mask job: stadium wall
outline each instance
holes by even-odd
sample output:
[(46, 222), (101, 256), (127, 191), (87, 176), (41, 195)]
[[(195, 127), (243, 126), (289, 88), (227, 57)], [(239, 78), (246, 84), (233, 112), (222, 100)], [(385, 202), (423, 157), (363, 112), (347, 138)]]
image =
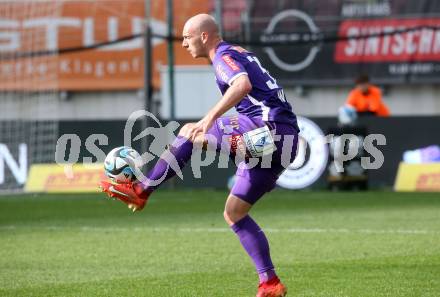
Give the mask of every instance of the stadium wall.
[[(126, 119), (134, 111), (141, 109), (145, 106), (143, 91), (133, 91), (61, 92), (57, 94), (52, 93), (50, 97), (46, 96), (46, 106), (50, 106), (50, 112), (42, 112), (32, 116), (41, 119), (79, 120), (108, 119)], [(221, 96), (214, 82), (212, 71), (199, 67), (189, 73), (186, 66), (184, 70), (177, 70), (175, 94), (176, 106), (175, 114), (177, 119), (194, 118), (202, 118)], [(382, 87), (384, 102), (389, 106), (392, 116), (427, 116), (440, 115), (440, 85), (402, 85)], [(286, 96), (293, 106), (296, 113), (305, 116), (336, 116), (338, 108), (343, 105), (350, 90), (349, 87), (299, 87), (285, 89)], [(1, 100), (8, 101), (7, 109), (0, 110), (0, 119), (29, 119), (33, 110), (45, 108), (30, 95), (25, 102), (15, 99), (13, 92)], [(154, 113), (158, 114), (163, 118), (169, 118), (170, 112), (170, 100), (167, 88), (163, 88), (161, 92), (156, 92), (154, 96)], [(167, 77), (163, 74), (164, 86), (167, 86)], [(190, 85), (197, 86), (197, 89), (188, 86)]]
[[(176, 107), (175, 114), (177, 118), (203, 117), (210, 107), (214, 105), (220, 94), (214, 80), (211, 66), (177, 66), (175, 70), (175, 95)], [(389, 107), (392, 115), (406, 116), (417, 115), (440, 115), (440, 86), (433, 84), (428, 85), (389, 85), (383, 88), (383, 97), (385, 102)], [(343, 105), (351, 89), (347, 86), (309, 87), (299, 87), (293, 88), (285, 88), (286, 96), (293, 106), (296, 113), (305, 116), (336, 116), (338, 108)], [(161, 93), (161, 106), (160, 110), (162, 118), (169, 118), (170, 112), (170, 98), (168, 90), (164, 87)], [(161, 78), (163, 86), (168, 86), (168, 76), (167, 67), (161, 67)], [(187, 86), (198, 86), (196, 88)]]

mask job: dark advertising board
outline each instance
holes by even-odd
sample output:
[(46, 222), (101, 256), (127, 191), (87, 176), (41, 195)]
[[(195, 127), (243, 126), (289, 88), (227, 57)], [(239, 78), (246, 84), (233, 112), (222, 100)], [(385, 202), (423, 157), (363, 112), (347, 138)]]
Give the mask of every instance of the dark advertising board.
[(343, 85), (352, 84), (354, 78), (362, 73), (369, 74), (373, 81), (380, 84), (431, 83), (440, 82), (440, 2), (424, 0), (416, 1), (393, 0), (385, 1), (293, 1), (254, 1), (250, 10), (250, 17), (242, 26), (243, 36), (235, 36), (236, 40), (246, 43), (257, 55), (263, 64), (283, 86), (304, 85)]

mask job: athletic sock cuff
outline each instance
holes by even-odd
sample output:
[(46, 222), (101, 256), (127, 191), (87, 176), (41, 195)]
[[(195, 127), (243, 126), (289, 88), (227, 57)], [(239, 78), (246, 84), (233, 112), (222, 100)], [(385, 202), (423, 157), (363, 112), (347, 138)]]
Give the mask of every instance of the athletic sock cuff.
[(233, 224), (231, 227), (232, 230), (236, 233), (240, 231), (251, 219), (249, 215), (246, 215), (241, 219)]

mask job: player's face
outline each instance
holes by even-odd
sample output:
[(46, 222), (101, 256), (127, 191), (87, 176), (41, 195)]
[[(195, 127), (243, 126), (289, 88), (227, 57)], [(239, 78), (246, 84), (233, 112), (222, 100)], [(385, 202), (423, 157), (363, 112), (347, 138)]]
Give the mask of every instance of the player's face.
[(198, 34), (189, 26), (185, 25), (183, 32), (183, 36), (182, 47), (184, 47), (194, 58), (205, 57), (206, 57), (206, 52), (204, 44), (202, 41), (202, 34)]

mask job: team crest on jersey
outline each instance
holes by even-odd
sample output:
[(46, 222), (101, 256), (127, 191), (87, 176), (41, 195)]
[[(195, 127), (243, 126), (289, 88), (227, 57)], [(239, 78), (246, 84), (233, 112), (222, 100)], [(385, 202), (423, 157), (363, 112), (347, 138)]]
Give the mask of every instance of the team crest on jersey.
[(223, 55), (222, 58), (227, 65), (234, 71), (237, 71), (241, 69), (235, 64), (235, 63), (232, 58), (228, 55)]

